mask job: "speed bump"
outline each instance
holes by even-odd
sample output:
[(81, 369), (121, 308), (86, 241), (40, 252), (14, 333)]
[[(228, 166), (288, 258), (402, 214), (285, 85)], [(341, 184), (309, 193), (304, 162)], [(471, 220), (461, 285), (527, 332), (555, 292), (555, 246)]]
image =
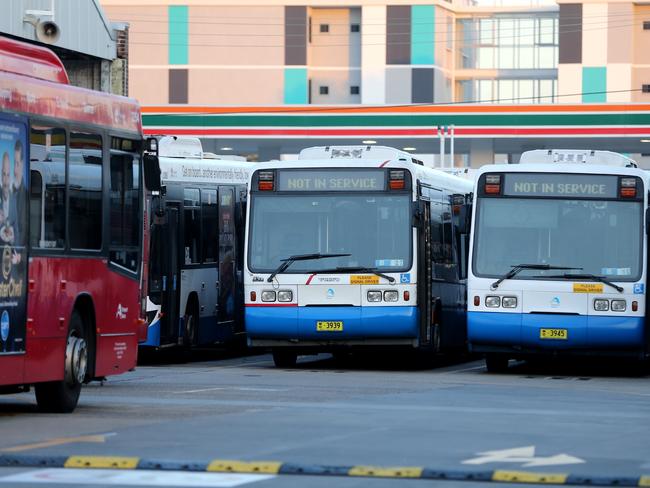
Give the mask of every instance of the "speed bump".
[(140, 458), (136, 457), (122, 457), (100, 456), (71, 456), (66, 461), (64, 465), (65, 468), (92, 468), (115, 469), (137, 469)]
[(421, 478), (423, 468), (417, 467), (391, 467), (369, 466), (354, 466), (349, 470), (348, 475), (351, 476), (375, 477), (392, 478)]
[(246, 462), (231, 460), (221, 460), (217, 459), (210, 462), (207, 467), (207, 471), (212, 472), (252, 473), (275, 474), (279, 473), (278, 472), (283, 463), (270, 461), (252, 462)]
[(107, 456), (45, 456), (0, 454), (0, 467), (58, 468), (86, 468), (151, 470), (177, 472), (209, 472), (282, 475), (293, 476), (396, 478), (409, 479), (422, 479), (444, 481), (464, 481), (548, 485), (618, 487), (650, 487), (650, 475), (605, 476), (601, 475), (592, 476), (576, 473), (558, 473), (498, 470), (446, 469), (438, 469), (426, 467), (407, 467), (356, 465), (342, 466), (292, 463), (273, 461), (249, 461), (216, 459), (206, 462), (200, 461), (160, 460), (135, 457)]
[(504, 482), (521, 483), (548, 484), (565, 484), (569, 475), (566, 474), (554, 473), (539, 473), (523, 471), (517, 471), (497, 470), (493, 472), (492, 481)]

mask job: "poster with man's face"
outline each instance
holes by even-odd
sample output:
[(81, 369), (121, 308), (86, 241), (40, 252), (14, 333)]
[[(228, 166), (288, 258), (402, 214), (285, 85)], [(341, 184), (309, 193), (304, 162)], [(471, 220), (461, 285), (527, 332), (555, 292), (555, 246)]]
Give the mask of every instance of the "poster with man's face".
[(0, 191), (0, 355), (25, 352), (26, 324), (27, 270), (27, 255), (26, 248), (28, 225), (28, 196), (26, 187), (28, 154), (27, 128), (26, 124), (15, 119), (0, 117)]

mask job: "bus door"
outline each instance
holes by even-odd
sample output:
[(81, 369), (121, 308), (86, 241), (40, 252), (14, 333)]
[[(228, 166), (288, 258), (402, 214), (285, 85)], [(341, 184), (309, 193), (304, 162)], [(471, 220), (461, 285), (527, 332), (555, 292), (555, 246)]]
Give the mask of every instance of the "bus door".
[(174, 343), (182, 340), (182, 334), (179, 334), (178, 327), (179, 322), (178, 301), (180, 282), (178, 257), (179, 253), (178, 243), (179, 227), (179, 203), (168, 203), (166, 207), (166, 220), (161, 229), (162, 244), (161, 249), (160, 264), (162, 285), (161, 302), (161, 310), (163, 314), (161, 318), (161, 343)]
[(419, 337), (421, 346), (428, 346), (432, 344), (432, 263), (431, 256), (432, 252), (431, 245), (430, 208), (430, 203), (427, 196), (421, 194), (424, 189), (420, 188), (419, 192), (421, 199), (418, 200), (418, 211), (419, 215), (417, 249), (417, 272), (418, 280), (417, 284), (418, 306), (420, 313), (420, 324)]
[(235, 309), (236, 270), (235, 241), (235, 192), (234, 187), (228, 186), (221, 186), (219, 189), (219, 286), (218, 309), (218, 323), (234, 321)]
[(451, 196), (442, 192), (437, 192), (436, 197), (431, 199), (431, 223), (433, 278), (433, 297), (439, 297), (440, 303), (440, 341), (441, 348), (460, 347), (464, 345), (465, 329), (465, 283), (460, 283), (460, 276), (459, 257), (455, 245), (457, 238), (454, 234), (456, 226), (454, 224)]

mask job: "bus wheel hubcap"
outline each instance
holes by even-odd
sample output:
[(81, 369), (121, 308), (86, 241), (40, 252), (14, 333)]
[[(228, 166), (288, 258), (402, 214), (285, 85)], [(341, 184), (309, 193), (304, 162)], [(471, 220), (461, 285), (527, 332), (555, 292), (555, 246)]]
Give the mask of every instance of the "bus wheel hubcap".
[(66, 382), (71, 385), (83, 382), (87, 371), (87, 361), (88, 353), (86, 340), (75, 336), (69, 336), (67, 341), (66, 358), (65, 370)]

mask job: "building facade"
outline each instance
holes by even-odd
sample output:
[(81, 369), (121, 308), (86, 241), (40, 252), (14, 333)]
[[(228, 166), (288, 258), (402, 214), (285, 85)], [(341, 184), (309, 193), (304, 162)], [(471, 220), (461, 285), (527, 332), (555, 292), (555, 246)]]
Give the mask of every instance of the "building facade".
[(129, 23), (131, 91), (145, 105), (176, 104), (205, 105), (390, 104), (469, 102), (551, 103), (558, 100), (559, 9), (558, 5), (515, 7), (482, 7), (471, 5), (469, 0), (371, 0), (360, 0), (349, 6), (350, 2), (314, 0), (298, 2), (286, 0), (186, 0), (184, 4), (169, 0), (101, 0), (110, 20)]
[[(306, 145), (374, 143), (404, 147), (434, 165), (478, 166), (490, 162), (516, 162), (521, 151), (540, 148), (609, 149), (626, 153), (650, 168), (650, 49), (650, 5), (625, 1), (591, 2), (540, 0), (533, 4), (513, 6), (506, 0), (477, 0), (319, 0), (100, 0), (110, 20), (129, 23), (130, 93), (144, 104), (144, 123), (149, 133), (171, 133), (201, 136), (208, 151), (240, 154), (261, 160), (290, 156)], [(486, 117), (481, 107), (488, 104), (508, 105)], [(561, 119), (557, 110), (568, 113), (569, 119)], [(602, 103), (617, 102), (611, 110)], [(436, 107), (452, 103), (461, 107)]]

